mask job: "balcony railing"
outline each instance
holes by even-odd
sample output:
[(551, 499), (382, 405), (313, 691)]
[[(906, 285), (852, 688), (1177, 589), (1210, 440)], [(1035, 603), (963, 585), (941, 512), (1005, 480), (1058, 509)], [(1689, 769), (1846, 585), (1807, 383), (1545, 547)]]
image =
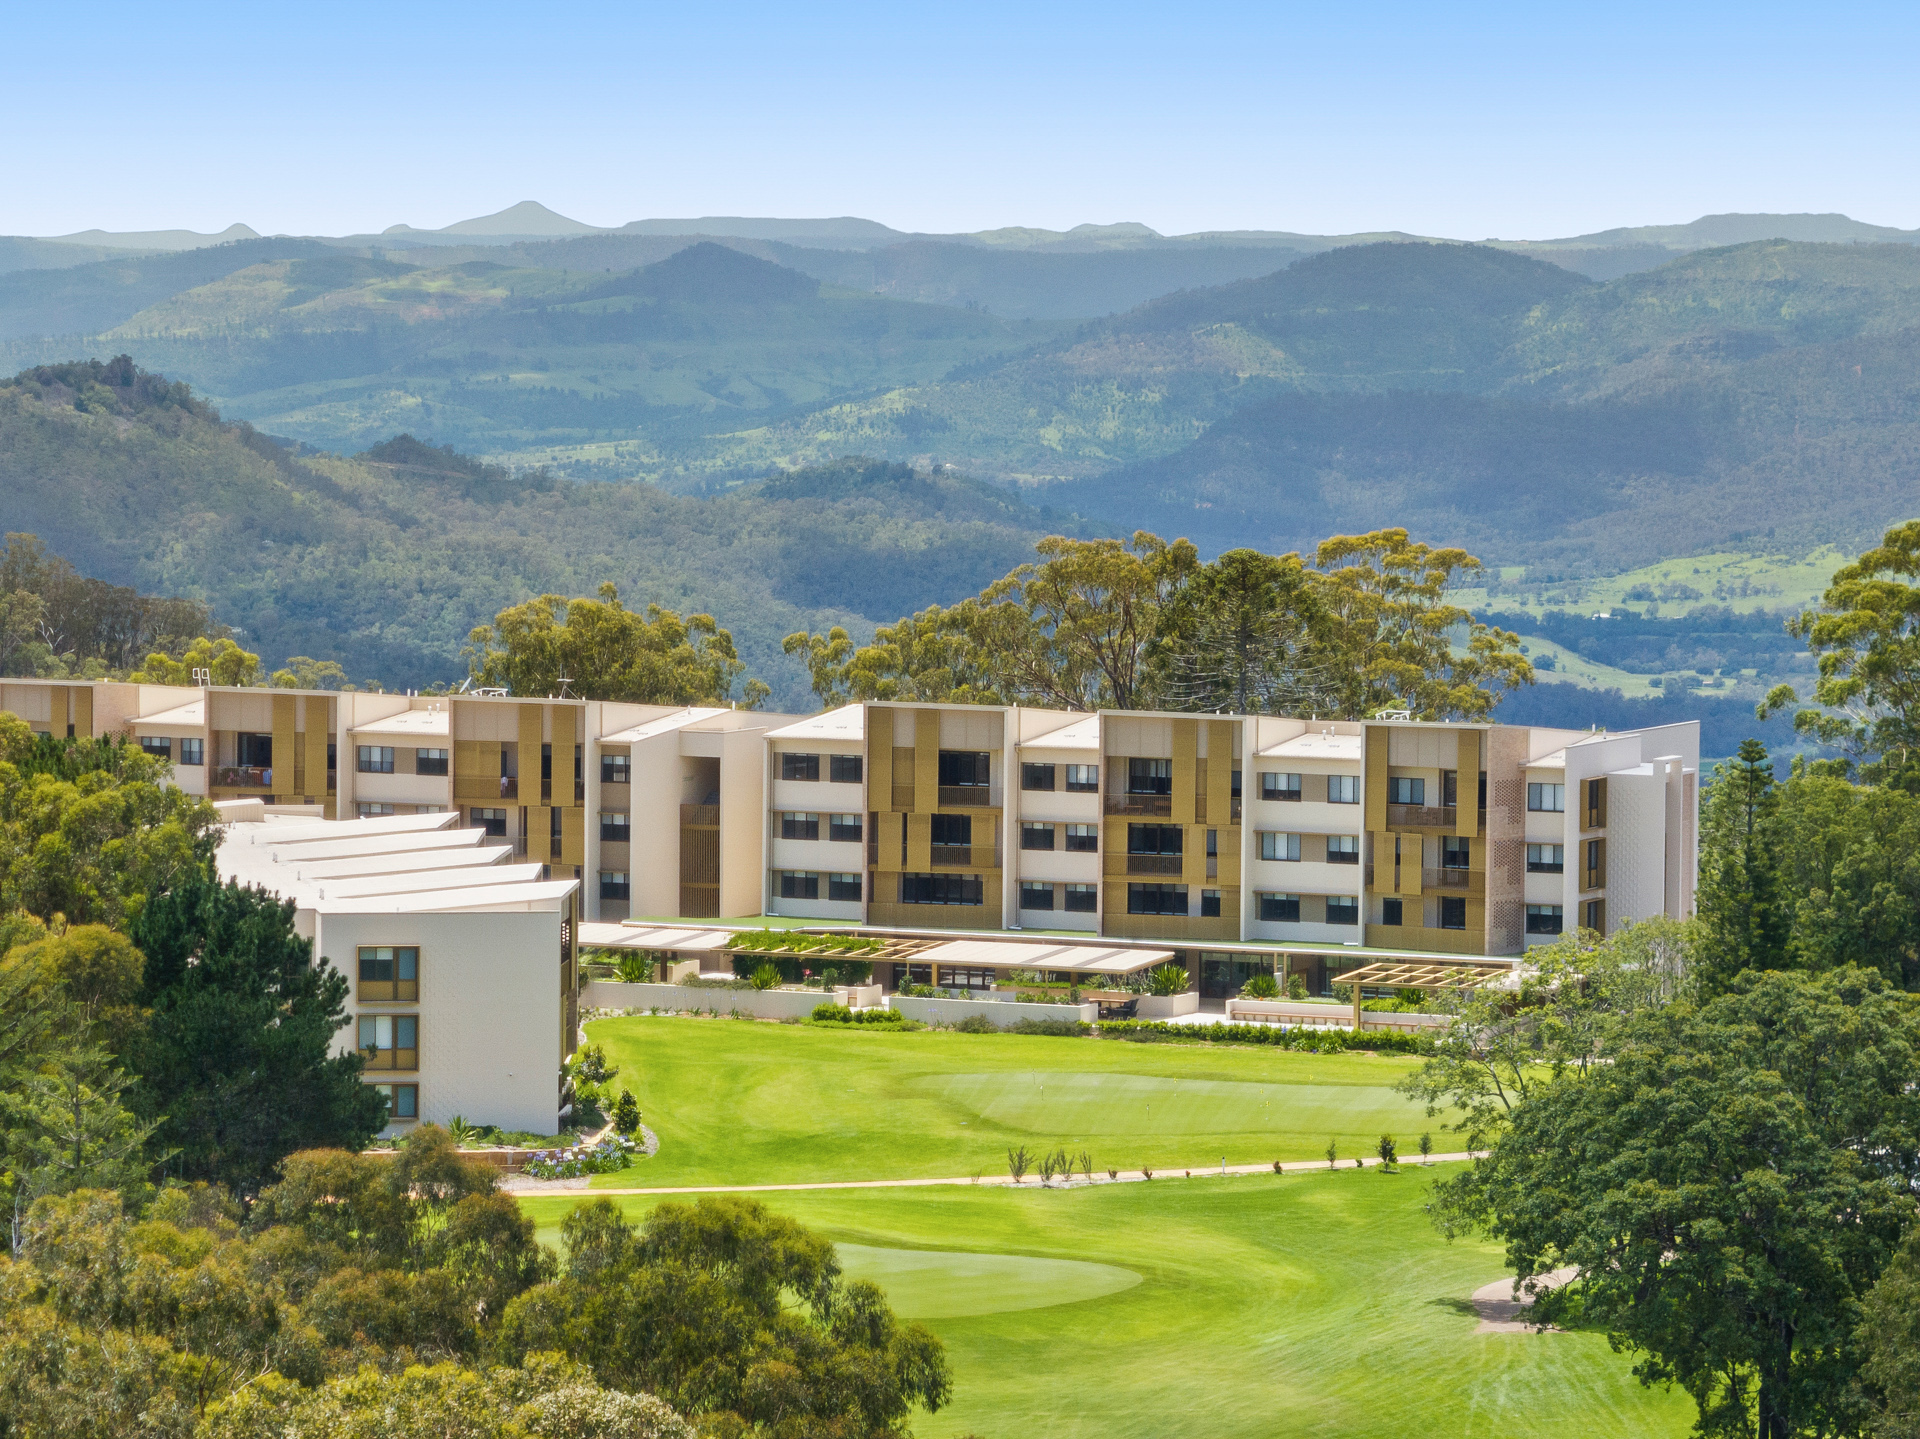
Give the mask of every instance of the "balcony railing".
[(223, 765), (214, 767), (214, 784), (219, 787), (240, 788), (272, 788), (272, 767)]
[(976, 869), (997, 869), (1001, 867), (1000, 851), (992, 845), (949, 845), (935, 844), (930, 847), (930, 862), (934, 867)]
[(365, 1071), (414, 1071), (418, 1069), (418, 1049), (377, 1049), (369, 1047), (361, 1051), (365, 1059)]
[(418, 980), (358, 980), (356, 995), (361, 1002), (405, 1002), (416, 1001), (418, 997)]
[(1177, 876), (1183, 872), (1184, 857), (1180, 855), (1142, 854), (1128, 853), (1127, 858), (1127, 874), (1134, 875)]
[(938, 803), (941, 808), (980, 808), (991, 807), (991, 786), (949, 786), (943, 785), (938, 787)]
[(1172, 812), (1171, 795), (1142, 795), (1118, 793), (1106, 796), (1105, 812), (1110, 815), (1142, 817), (1170, 817)]
[(703, 827), (717, 827), (719, 823), (719, 805), (684, 804), (680, 805), (680, 822), (682, 826)]
[(1460, 868), (1443, 867), (1439, 868), (1422, 868), (1422, 888), (1467, 893), (1483, 892), (1483, 875), (1479, 872)]
[(1457, 821), (1457, 808), (1452, 806), (1403, 805), (1390, 803), (1387, 807), (1388, 828), (1401, 827), (1428, 828), (1453, 828)]

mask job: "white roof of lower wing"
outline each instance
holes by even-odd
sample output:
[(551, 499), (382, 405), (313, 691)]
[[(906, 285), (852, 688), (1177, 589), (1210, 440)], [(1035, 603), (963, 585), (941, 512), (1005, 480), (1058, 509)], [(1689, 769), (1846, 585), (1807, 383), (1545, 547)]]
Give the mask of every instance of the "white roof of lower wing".
[(1120, 974), (1171, 961), (1172, 951), (1109, 948), (1095, 945), (1069, 944), (1041, 944), (983, 939), (951, 941), (935, 945), (912, 956), (912, 963), (936, 963), (954, 966), (1011, 967), (1074, 972)]
[(543, 866), (536, 863), (510, 865), (476, 865), (470, 868), (307, 882), (304, 887), (313, 892), (315, 899), (353, 898), (384, 894), (419, 893), (461, 890), (540, 881)]
[(856, 703), (804, 719), (769, 732), (765, 738), (776, 740), (827, 740), (860, 741), (864, 739), (864, 705)]
[(267, 861), (285, 864), (297, 864), (307, 860), (321, 860), (385, 854), (402, 855), (415, 852), (477, 847), (487, 836), (484, 830), (473, 828), (401, 835), (371, 835), (360, 838), (312, 839), (295, 846), (277, 847), (266, 852)]
[(501, 844), (391, 855), (375, 855), (299, 862), (295, 868), (296, 877), (302, 880), (340, 879), (426, 872), (498, 864), (512, 854), (512, 845)]
[(270, 822), (257, 829), (234, 829), (229, 837), (261, 845), (288, 845), (316, 839), (341, 840), (372, 836), (413, 835), (445, 829), (458, 823), (458, 815), (450, 811), (424, 814), (381, 816), (350, 820), (306, 820)]
[(1042, 735), (1020, 742), (1021, 752), (1053, 749), (1098, 750), (1101, 743), (1099, 715), (1090, 715), (1085, 718)]
[(204, 699), (196, 699), (191, 702), (171, 709), (137, 718), (130, 722), (136, 730), (142, 725), (167, 726), (171, 727), (204, 725), (205, 717)]
[(572, 879), (457, 890), (444, 890), (316, 901), (311, 907), (322, 914), (385, 913), (421, 913), (475, 911), (516, 912), (553, 911), (579, 884)]
[(604, 744), (628, 744), (673, 731), (727, 712), (715, 707), (691, 707), (685, 710), (664, 716), (603, 737), (600, 742)]
[(446, 737), (450, 732), (450, 715), (446, 709), (431, 710), (410, 710), (353, 727), (352, 733), (359, 735)]
[(580, 925), (580, 942), (583, 946), (622, 949), (648, 949), (702, 951), (724, 949), (735, 931), (687, 926), (653, 926), (612, 923), (587, 922)]

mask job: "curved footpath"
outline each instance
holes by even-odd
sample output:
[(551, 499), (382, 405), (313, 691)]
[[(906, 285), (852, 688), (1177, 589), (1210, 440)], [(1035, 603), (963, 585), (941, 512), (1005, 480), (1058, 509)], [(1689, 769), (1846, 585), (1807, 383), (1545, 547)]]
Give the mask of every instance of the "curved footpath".
[[(598, 1196), (640, 1196), (980, 1185), (1016, 1187), (1016, 1182), (1007, 1175), (768, 1184), (587, 1188), (587, 1180), (540, 1181), (517, 1178), (502, 1186), (513, 1193), (524, 1194), (583, 1192)], [(1034, 1175), (1018, 1183), (1019, 1188), (1081, 1189), (1101, 1185), (1174, 1179), (1304, 1173), (1336, 1168), (1378, 1167), (1382, 1162), (1375, 1156), (1356, 1160), (1341, 1160), (1333, 1167), (1324, 1160), (1284, 1162), (1279, 1165), (1215, 1165), (1204, 1168), (1119, 1171), (1116, 1179), (1098, 1171), (1091, 1180), (1081, 1177), (1045, 1186)], [(1455, 1162), (1482, 1156), (1483, 1152), (1458, 1152), (1400, 1161), (1400, 1167), (1417, 1168), (1426, 1163)]]

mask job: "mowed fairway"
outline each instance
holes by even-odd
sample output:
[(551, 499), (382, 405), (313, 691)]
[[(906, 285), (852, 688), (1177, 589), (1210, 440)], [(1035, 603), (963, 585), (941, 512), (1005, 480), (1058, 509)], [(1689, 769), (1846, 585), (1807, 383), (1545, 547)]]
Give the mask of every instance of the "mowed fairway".
[[(921, 1439), (1039, 1434), (1090, 1439), (1259, 1439), (1285, 1435), (1628, 1439), (1687, 1433), (1693, 1409), (1684, 1396), (1640, 1387), (1598, 1334), (1478, 1334), (1467, 1296), (1504, 1272), (1497, 1248), (1477, 1242), (1444, 1243), (1420, 1212), (1430, 1173), (1412, 1165), (1396, 1175), (1375, 1171), (1161, 1181), (1048, 1191), (976, 1187), (766, 1193), (760, 1201), (834, 1238), (848, 1273), (880, 1283), (901, 1313), (918, 1317), (945, 1340), (956, 1380), (953, 1406), (912, 1425)], [(550, 1242), (574, 1197), (524, 1200)], [(617, 1199), (638, 1220), (657, 1199)]]
[(1087, 1152), (1096, 1169), (1169, 1169), (1319, 1158), (1331, 1138), (1345, 1157), (1373, 1153), (1382, 1133), (1392, 1133), (1409, 1153), (1424, 1129), (1435, 1129), (1436, 1148), (1448, 1148), (1448, 1137), (1391, 1087), (1412, 1061), (1389, 1056), (1292, 1054), (1255, 1048), (1123, 1043), (1109, 1040), (830, 1028), (663, 1016), (596, 1020), (587, 1029), (621, 1071), (615, 1085), (631, 1086), (661, 1144), (659, 1155), (621, 1174), (599, 1176), (594, 1187), (782, 1183), (1005, 1174), (1009, 1146)]

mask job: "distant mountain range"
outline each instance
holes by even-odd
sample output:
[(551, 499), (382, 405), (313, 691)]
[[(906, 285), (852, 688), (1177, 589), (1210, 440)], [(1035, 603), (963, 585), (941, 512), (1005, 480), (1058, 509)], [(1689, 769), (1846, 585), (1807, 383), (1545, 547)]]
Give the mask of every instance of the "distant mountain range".
[[(1351, 245), (1390, 242), (1467, 243), (1463, 239), (1392, 231), (1334, 234), (1265, 230), (1210, 231), (1168, 236), (1136, 222), (1080, 225), (1065, 231), (1020, 226), (953, 234), (906, 232), (859, 217), (801, 218), (715, 216), (639, 220), (615, 227), (596, 226), (564, 216), (532, 200), (436, 229), (397, 224), (377, 233), (314, 237), (340, 246), (400, 249), (471, 245), (494, 246), (585, 237), (698, 237), (771, 243), (829, 251), (876, 251), (922, 241), (1006, 251), (1081, 254), (1120, 251), (1250, 248), (1310, 253)], [(1621, 227), (1579, 236), (1539, 240), (1480, 239), (1476, 243), (1536, 256), (1600, 280), (1651, 267), (1693, 250), (1774, 239), (1827, 243), (1920, 243), (1920, 232), (1860, 222), (1840, 214), (1723, 214), (1702, 217), (1688, 224)], [(237, 223), (214, 235), (182, 230), (115, 232), (94, 229), (56, 237), (0, 237), (0, 270), (86, 264), (104, 250), (181, 251), (261, 238), (256, 230)]]

